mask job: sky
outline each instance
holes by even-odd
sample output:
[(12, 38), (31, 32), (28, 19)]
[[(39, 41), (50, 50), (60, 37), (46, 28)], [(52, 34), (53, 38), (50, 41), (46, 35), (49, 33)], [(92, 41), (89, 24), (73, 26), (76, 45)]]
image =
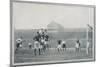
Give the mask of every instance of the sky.
[(94, 25), (94, 9), (91, 7), (74, 6), (66, 5), (67, 6), (61, 5), (63, 6), (59, 5), (55, 5), (45, 4), (27, 3), (22, 3), (14, 2), (13, 5), (13, 24), (15, 29), (36, 29), (43, 28), (47, 28), (47, 25), (53, 21), (62, 25), (63, 27), (68, 28), (86, 28), (88, 23), (90, 25), (93, 27)]

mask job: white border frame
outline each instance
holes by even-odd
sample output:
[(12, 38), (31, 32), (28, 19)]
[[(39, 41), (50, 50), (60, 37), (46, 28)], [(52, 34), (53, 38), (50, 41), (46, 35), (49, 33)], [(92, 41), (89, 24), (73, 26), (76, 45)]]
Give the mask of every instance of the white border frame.
[[(55, 3), (43, 2), (29, 1), (24, 1), (14, 0), (10, 0), (10, 67), (17, 66), (23, 66), (32, 65), (36, 65), (49, 64), (53, 64), (64, 63), (68, 63), (72, 62), (70, 63), (77, 62), (84, 62), (91, 61), (95, 61), (95, 44), (96, 46), (95, 39), (95, 35), (96, 37), (95, 33), (96, 31), (95, 32), (96, 26), (95, 28), (96, 24), (96, 18), (95, 20), (96, 16), (95, 15), (96, 15), (95, 11), (96, 13), (96, 6), (94, 5), (89, 5), (75, 4), (71, 4), (59, 3)], [(94, 35), (93, 38), (93, 58), (89, 59), (82, 59), (70, 60), (56, 61), (40, 62), (26, 63), (14, 63), (14, 47), (13, 49), (14, 45), (13, 47), (14, 41), (14, 25), (12, 21), (13, 17), (13, 7), (12, 9), (13, 5), (13, 2), (26, 3), (31, 3), (35, 4), (33, 3), (38, 4), (47, 4), (54, 5), (67, 6), (72, 6), (81, 7), (94, 8), (94, 28), (93, 35)]]

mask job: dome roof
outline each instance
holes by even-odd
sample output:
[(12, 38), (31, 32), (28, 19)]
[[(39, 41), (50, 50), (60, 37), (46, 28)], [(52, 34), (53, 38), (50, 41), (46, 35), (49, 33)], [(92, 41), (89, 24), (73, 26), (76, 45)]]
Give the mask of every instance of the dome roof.
[(56, 30), (63, 30), (65, 28), (63, 26), (58, 23), (54, 21), (53, 21), (47, 25), (47, 29)]

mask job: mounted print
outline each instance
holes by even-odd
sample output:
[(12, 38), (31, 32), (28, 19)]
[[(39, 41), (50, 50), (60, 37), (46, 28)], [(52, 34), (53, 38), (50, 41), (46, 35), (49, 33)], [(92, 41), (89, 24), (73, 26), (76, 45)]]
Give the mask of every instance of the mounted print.
[(93, 5), (85, 5), (71, 4), (53, 3), (37, 2), (29, 1), (11, 0), (10, 5), (11, 5), (10, 9), (11, 9), (11, 48), (11, 66), (36, 65), (44, 64), (61, 63), (77, 62), (86, 61), (94, 61), (95, 59), (95, 6)]

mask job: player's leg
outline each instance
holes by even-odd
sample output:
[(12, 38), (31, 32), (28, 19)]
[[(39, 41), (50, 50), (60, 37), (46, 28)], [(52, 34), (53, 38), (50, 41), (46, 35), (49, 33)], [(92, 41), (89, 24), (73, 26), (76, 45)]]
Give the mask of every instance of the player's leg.
[(39, 49), (39, 55), (41, 55), (41, 49), (39, 47), (38, 51)]
[(77, 51), (80, 52), (80, 47), (79, 48), (78, 46)]
[(57, 48), (57, 49), (59, 53), (59, 48)]
[(59, 52), (59, 44), (57, 47), (57, 51)]
[(89, 52), (89, 48), (87, 46), (86, 51), (87, 55)]
[(15, 53), (17, 53), (18, 49), (17, 47), (15, 50)]
[(65, 46), (65, 52), (66, 50), (66, 44)]
[(78, 48), (76, 46), (75, 51), (78, 52)]
[(18, 52), (19, 44), (18, 42), (16, 45), (15, 53), (17, 53)]
[(34, 53), (36, 57), (36, 53), (37, 49), (35, 47), (34, 52)]

